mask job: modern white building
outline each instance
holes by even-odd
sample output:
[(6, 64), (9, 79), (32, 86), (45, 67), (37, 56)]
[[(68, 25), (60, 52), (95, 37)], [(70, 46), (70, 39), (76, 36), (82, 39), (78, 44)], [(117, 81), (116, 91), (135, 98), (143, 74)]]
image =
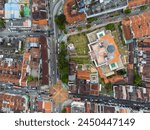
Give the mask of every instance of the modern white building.
[(8, 3), (5, 4), (5, 19), (19, 19), (20, 17), (20, 9), (19, 0), (9, 0)]

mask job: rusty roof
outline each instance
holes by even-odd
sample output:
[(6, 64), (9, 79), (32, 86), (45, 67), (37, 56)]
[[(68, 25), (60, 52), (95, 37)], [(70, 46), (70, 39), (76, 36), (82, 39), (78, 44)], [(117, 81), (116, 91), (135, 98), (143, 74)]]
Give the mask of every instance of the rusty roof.
[(149, 27), (150, 19), (150, 11), (148, 11), (141, 14), (132, 16), (131, 16), (128, 18), (126, 18), (122, 21), (124, 34), (125, 34), (125, 38), (128, 40), (132, 38), (137, 38), (135, 39), (141, 38), (147, 36), (149, 36), (150, 34), (150, 25)]
[(30, 49), (30, 53), (32, 57), (33, 58), (38, 58), (39, 60), (40, 56), (40, 48), (32, 48)]
[(43, 104), (43, 108), (45, 111), (45, 113), (51, 113), (52, 112), (52, 108), (53, 106), (51, 101), (44, 101)]
[(144, 39), (144, 41), (142, 42), (149, 43), (150, 43), (150, 39)]
[(86, 17), (84, 13), (80, 13), (78, 12), (75, 14), (71, 14), (72, 10), (71, 11), (72, 6), (76, 4), (75, 0), (66, 0), (64, 4), (64, 14), (66, 17), (66, 21), (70, 24), (72, 24), (76, 22), (85, 20)]
[(122, 22), (123, 27), (122, 25), (123, 29), (124, 35), (127, 40), (130, 39), (134, 38), (133, 37), (132, 33), (130, 29), (130, 19), (128, 18), (129, 17), (125, 18)]
[(30, 57), (30, 53), (29, 52), (25, 52), (23, 56), (23, 63), (21, 73), (22, 77), (21, 75), (21, 86), (27, 86), (27, 78), (26, 74), (27, 70), (27, 66), (29, 62)]
[(129, 0), (128, 3), (129, 8), (131, 8), (144, 5), (146, 4), (150, 4), (150, 0)]
[(28, 37), (27, 36), (26, 41), (28, 43), (39, 43), (39, 37), (30, 37), (32, 36)]
[(32, 22), (33, 24), (44, 25), (48, 25), (48, 20), (47, 19), (44, 19), (40, 20), (33, 20)]
[(24, 98), (22, 96), (9, 94), (5, 93), (0, 93), (0, 110), (3, 108), (7, 108), (11, 110), (11, 111), (18, 112), (22, 112), (26, 109), (24, 105), (26, 102)]
[(80, 79), (90, 80), (90, 72), (86, 71), (84, 71), (78, 70), (77, 73), (77, 78)]
[(47, 85), (49, 84), (49, 78), (48, 63), (48, 54), (47, 47), (48, 49), (47, 41), (45, 36), (40, 36), (41, 51), (42, 59), (42, 69), (43, 67), (42, 72), (42, 84)]

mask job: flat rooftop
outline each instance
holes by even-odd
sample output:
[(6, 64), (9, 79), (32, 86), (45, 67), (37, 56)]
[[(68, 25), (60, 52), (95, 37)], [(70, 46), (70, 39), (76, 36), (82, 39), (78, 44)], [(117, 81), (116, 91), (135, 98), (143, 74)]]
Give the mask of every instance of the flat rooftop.
[(90, 0), (76, 0), (78, 4), (78, 8), (80, 12), (85, 12), (85, 13), (87, 17), (88, 18), (97, 16), (112, 12), (123, 9), (126, 7), (127, 7), (127, 0), (94, 0), (96, 1)]
[(107, 63), (112, 64), (119, 61), (119, 58), (120, 54), (118, 50), (117, 46), (113, 38), (110, 34), (106, 34), (108, 35), (103, 36), (94, 43), (89, 44), (89, 48), (91, 49), (90, 53), (92, 60), (95, 60), (96, 61), (96, 65), (97, 67)]

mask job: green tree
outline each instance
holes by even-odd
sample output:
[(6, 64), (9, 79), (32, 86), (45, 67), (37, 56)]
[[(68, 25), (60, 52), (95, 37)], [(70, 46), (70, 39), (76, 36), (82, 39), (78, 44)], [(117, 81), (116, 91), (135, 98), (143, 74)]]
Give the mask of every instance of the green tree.
[(77, 27), (78, 32), (79, 31), (82, 31), (82, 27)]
[(91, 27), (90, 23), (89, 25), (88, 23), (86, 26), (87, 29)]
[(67, 112), (65, 107), (61, 112), (64, 113), (66, 113)]
[(126, 14), (130, 14), (131, 13), (131, 9), (128, 9), (128, 8), (124, 10), (125, 15)]
[(31, 76), (28, 76), (27, 81), (30, 82), (34, 80), (35, 79)]
[(5, 21), (2, 19), (0, 19), (0, 29), (5, 27)]
[(64, 33), (67, 34), (67, 30), (65, 28)]
[(105, 88), (107, 93), (111, 93), (112, 91), (112, 85), (110, 81), (109, 83), (105, 84)]
[(140, 76), (136, 70), (134, 70), (134, 85), (137, 86), (141, 86), (142, 84), (142, 79), (141, 74)]
[(125, 69), (123, 69), (116, 72), (118, 73), (116, 74), (121, 75), (125, 75), (126, 73)]
[(90, 23), (91, 23), (97, 20), (97, 18), (95, 17), (91, 17), (93, 18), (89, 18), (86, 20)]
[(62, 42), (60, 46), (60, 52), (58, 56), (58, 66), (60, 74), (60, 79), (61, 79), (63, 83), (68, 83), (69, 68), (69, 63), (67, 57), (66, 59), (67, 55), (67, 50), (64, 42)]
[(24, 10), (21, 10), (20, 12), (20, 16), (23, 17), (24, 17)]
[(60, 30), (65, 30), (65, 28), (66, 18), (64, 14), (60, 14), (60, 15), (55, 16), (55, 21), (57, 25)]
[(112, 23), (109, 24), (105, 26), (106, 30), (109, 30), (114, 31), (115, 29), (115, 25)]

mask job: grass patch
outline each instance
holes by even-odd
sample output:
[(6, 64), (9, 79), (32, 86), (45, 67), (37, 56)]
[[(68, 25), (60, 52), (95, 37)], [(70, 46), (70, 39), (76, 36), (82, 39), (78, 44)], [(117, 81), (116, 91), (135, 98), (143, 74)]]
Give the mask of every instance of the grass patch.
[(121, 40), (123, 45), (127, 45), (125, 43), (125, 41), (123, 37), (123, 32), (121, 28), (121, 23), (119, 23), (118, 26), (119, 31), (121, 35), (119, 36), (121, 36)]
[(116, 32), (112, 32), (112, 33), (114, 37), (115, 42), (118, 44), (120, 44), (120, 42), (118, 38), (117, 32), (115, 31)]
[(73, 44), (74, 44), (76, 51), (77, 55), (88, 55), (88, 40), (85, 34), (81, 33), (83, 34), (74, 35), (69, 37), (68, 40), (68, 44), (72, 43)]
[(70, 61), (72, 61), (78, 64), (90, 64), (90, 62), (89, 57), (85, 58), (87, 57), (81, 58), (75, 57), (77, 58), (71, 58)]

